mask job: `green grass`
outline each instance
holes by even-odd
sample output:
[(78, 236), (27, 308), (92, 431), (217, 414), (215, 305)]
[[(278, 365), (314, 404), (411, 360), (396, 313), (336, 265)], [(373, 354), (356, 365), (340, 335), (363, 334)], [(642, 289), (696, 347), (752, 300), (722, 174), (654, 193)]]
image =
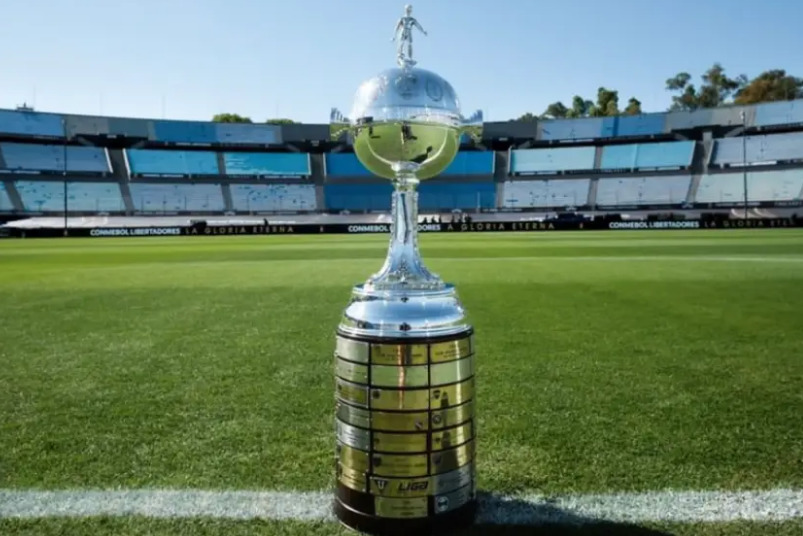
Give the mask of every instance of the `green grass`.
[[(422, 235), (421, 243), (427, 265), (457, 287), (478, 334), (479, 488), (494, 492), (574, 493), (665, 489), (747, 489), (803, 486), (803, 232), (798, 230), (611, 232)], [(387, 236), (269, 236), (118, 239), (0, 240), (0, 488), (168, 487), (183, 488), (316, 490), (332, 486), (333, 334), (352, 287), (380, 268), (387, 245)], [(224, 533), (339, 533), (330, 525), (169, 522), (141, 520), (0, 521), (0, 533)], [(737, 523), (730, 526), (666, 526), (677, 534), (798, 534), (803, 526), (796, 522), (777, 527)]]

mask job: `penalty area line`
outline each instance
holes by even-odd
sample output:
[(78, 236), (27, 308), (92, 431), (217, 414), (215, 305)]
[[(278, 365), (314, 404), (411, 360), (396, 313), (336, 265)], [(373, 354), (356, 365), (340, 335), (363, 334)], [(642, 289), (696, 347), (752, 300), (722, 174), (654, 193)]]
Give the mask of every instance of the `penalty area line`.
[[(606, 522), (676, 522), (680, 523), (699, 522), (767, 521), (780, 522), (803, 518), (803, 490), (776, 489), (759, 491), (657, 491), (653, 492), (555, 496), (529, 495), (504, 496), (485, 493), (480, 493), (478, 523), (519, 525), (566, 524), (578, 525)], [(72, 490), (50, 491), (0, 489), (0, 519), (108, 516), (141, 516), (155, 518), (206, 518), (240, 520), (264, 519), (306, 521), (335, 521), (331, 509), (333, 493), (325, 492), (163, 490), (155, 489), (108, 490)]]

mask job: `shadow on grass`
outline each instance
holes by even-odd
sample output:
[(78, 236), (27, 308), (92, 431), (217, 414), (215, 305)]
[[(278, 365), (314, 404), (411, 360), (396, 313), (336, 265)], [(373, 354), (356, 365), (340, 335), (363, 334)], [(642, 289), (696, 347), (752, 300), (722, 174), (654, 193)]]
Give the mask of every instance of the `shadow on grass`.
[(478, 536), (482, 535), (499, 536), (503, 535), (516, 536), (532, 535), (542, 536), (672, 536), (669, 533), (626, 523), (608, 522), (592, 518), (581, 516), (552, 505), (547, 502), (536, 504), (513, 498), (504, 499), (486, 492), (477, 492), (480, 506), (475, 524), (470, 528), (452, 533), (453, 535)]

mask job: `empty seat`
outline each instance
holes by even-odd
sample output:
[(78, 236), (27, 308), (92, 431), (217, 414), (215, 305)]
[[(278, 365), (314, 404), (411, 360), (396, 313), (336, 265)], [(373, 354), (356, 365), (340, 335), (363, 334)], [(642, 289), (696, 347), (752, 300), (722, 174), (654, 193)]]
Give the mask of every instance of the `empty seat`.
[(366, 177), (373, 176), (362, 164), (358, 159), (354, 153), (326, 153), (324, 159), (327, 177)]
[(316, 209), (315, 185), (304, 184), (302, 185), (294, 184), (233, 184), (230, 187), (233, 210), (244, 212), (301, 211), (312, 211)]
[(510, 172), (515, 175), (519, 174), (554, 173), (565, 171), (577, 171), (590, 170), (594, 169), (595, 147), (571, 147), (569, 148), (557, 148), (535, 149), (515, 150), (511, 151)]
[(226, 152), (224, 156), (226, 175), (239, 176), (268, 177), (307, 177), (311, 175), (310, 162), (310, 155), (306, 153), (252, 153), (240, 152), (234, 153)]
[(135, 210), (139, 212), (215, 212), (225, 210), (225, 205), (220, 184), (207, 184), (189, 183), (183, 184), (141, 183), (130, 183), (131, 199)]
[(456, 209), (467, 210), (495, 208), (495, 185), (492, 181), (482, 182), (453, 182), (423, 181), (419, 187), (419, 206), (421, 211), (448, 211)]
[(4, 183), (0, 181), (0, 211), (6, 212), (14, 210), (14, 207), (8, 194)]
[(626, 169), (630, 170), (647, 169), (661, 169), (684, 168), (691, 166), (694, 152), (695, 142), (691, 141), (679, 141), (675, 142), (665, 142), (619, 145), (612, 145), (603, 147), (600, 168), (606, 170)]
[(590, 179), (558, 179), (554, 180), (508, 181), (503, 184), (503, 193), (502, 206), (508, 208), (545, 208), (573, 206), (577, 207), (586, 205), (589, 191)]
[(61, 172), (102, 173), (109, 173), (110, 169), (105, 149), (96, 147), (49, 145), (44, 145), (17, 143), (0, 143), (0, 147), (5, 165), (4, 169), (15, 171)]
[(47, 113), (0, 110), (0, 133), (7, 134), (64, 138), (64, 124), (61, 116)]
[[(118, 183), (88, 182), (67, 182), (67, 195), (66, 206), (68, 212), (116, 212), (125, 210), (125, 206)], [(15, 185), (26, 211), (41, 212), (63, 212), (65, 207), (64, 190), (64, 182), (32, 181), (15, 181)]]
[[(803, 186), (803, 170), (778, 170), (776, 171), (759, 171), (746, 173), (748, 202), (777, 202), (799, 200)], [(694, 202), (708, 204), (739, 204), (744, 202), (744, 189), (745, 173), (719, 173), (703, 175)]]
[(803, 133), (789, 133), (729, 138), (716, 140), (710, 163), (718, 166), (729, 165), (733, 166), (747, 164), (771, 163), (782, 161), (799, 160), (803, 159)]
[(393, 189), (389, 181), (385, 182), (364, 184), (325, 184), (324, 189), (325, 202), (327, 210), (339, 211), (343, 210), (360, 211), (389, 211), (391, 207), (391, 196)]
[(155, 150), (144, 150), (128, 149), (126, 155), (131, 175), (148, 176), (181, 176), (220, 175), (216, 153), (209, 151)]
[(644, 205), (675, 205), (685, 203), (688, 194), (691, 178), (688, 174), (681, 176), (639, 177), (611, 178), (604, 178), (599, 180), (597, 189), (596, 206), (606, 207)]

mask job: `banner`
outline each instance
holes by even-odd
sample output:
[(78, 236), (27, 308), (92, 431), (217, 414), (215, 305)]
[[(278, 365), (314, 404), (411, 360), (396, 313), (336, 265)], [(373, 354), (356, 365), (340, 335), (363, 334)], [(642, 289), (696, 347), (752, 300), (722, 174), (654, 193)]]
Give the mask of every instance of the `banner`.
[[(601, 219), (591, 221), (559, 220), (539, 222), (482, 222), (460, 223), (431, 223), (419, 224), (418, 229), (420, 233), (475, 233), (498, 232), (535, 232), (601, 230), (685, 230), (708, 229), (782, 228), (803, 227), (803, 219), (778, 218), (772, 219), (728, 220), (665, 220), (643, 221), (613, 221)], [(251, 235), (336, 234), (387, 234), (391, 230), (389, 224), (358, 224), (238, 225), (213, 226), (196, 224), (189, 226), (109, 228), (79, 228), (69, 229), (69, 237), (141, 237)], [(63, 228), (48, 228), (30, 229), (6, 228), (2, 230), (12, 237), (22, 238), (55, 237), (65, 236)]]

